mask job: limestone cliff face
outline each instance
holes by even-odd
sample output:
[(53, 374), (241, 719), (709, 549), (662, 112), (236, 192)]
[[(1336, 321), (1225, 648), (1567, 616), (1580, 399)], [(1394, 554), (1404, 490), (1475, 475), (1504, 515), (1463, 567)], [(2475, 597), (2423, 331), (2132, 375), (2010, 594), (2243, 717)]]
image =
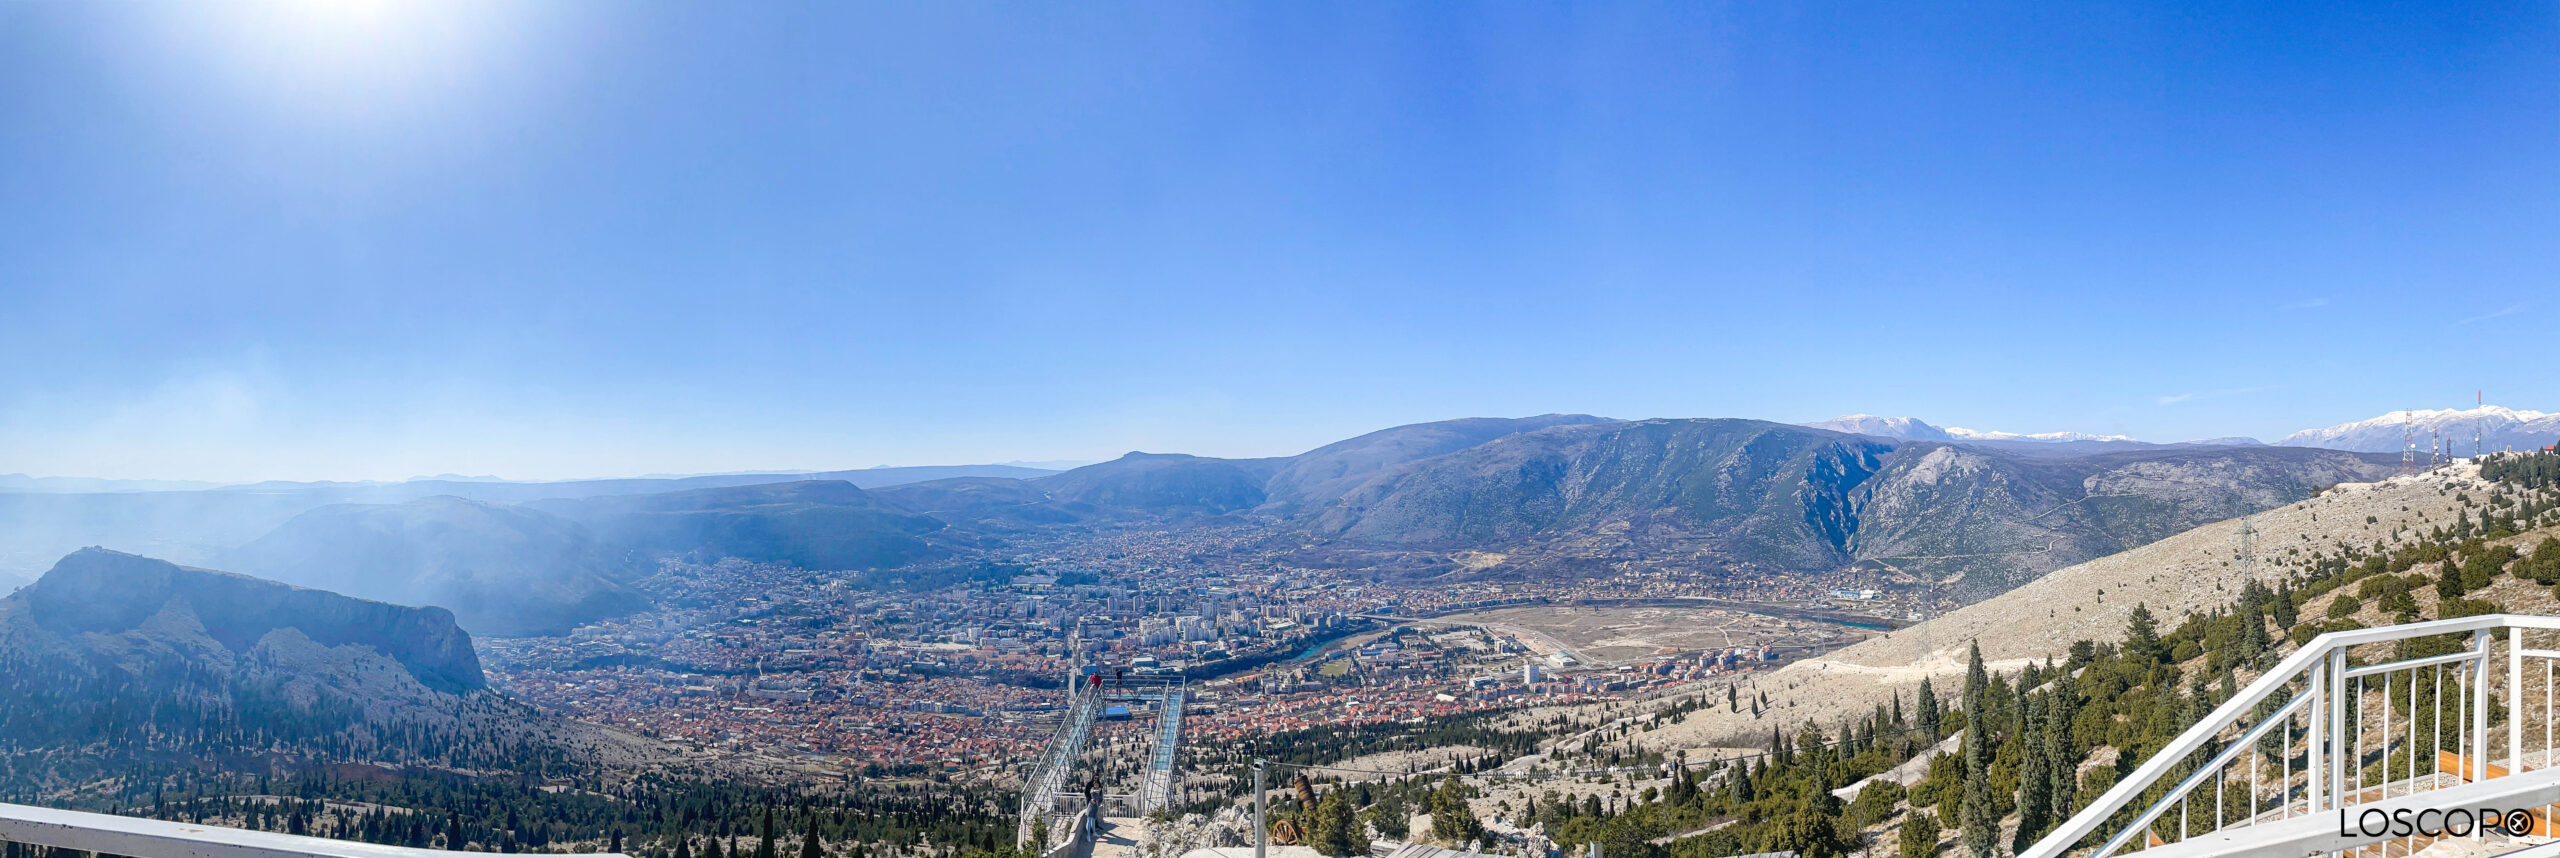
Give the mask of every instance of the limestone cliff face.
[[(312, 679), (345, 687), (382, 687), (384, 666), (396, 667), (411, 684), (432, 692), (463, 694), (487, 685), (469, 637), (443, 608), (398, 606), (90, 547), (65, 557), (37, 582), (0, 602), (0, 654), (77, 660), (136, 673), (182, 668), (227, 674), (258, 666), (293, 665), (302, 676), (277, 676), (281, 680)], [(277, 661), (280, 650), (296, 653), (293, 659)]]

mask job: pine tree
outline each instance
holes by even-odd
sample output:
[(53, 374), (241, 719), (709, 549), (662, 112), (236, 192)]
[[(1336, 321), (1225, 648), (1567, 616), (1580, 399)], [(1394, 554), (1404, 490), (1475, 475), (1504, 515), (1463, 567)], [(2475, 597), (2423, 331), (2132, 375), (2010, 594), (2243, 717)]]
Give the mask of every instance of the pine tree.
[(1941, 853), (1938, 838), (1941, 826), (1936, 816), (1926, 810), (1913, 809), (1901, 827), (1899, 834), (1899, 858), (1936, 858)]
[(2125, 641), (2123, 648), (2125, 652), (2142, 657), (2155, 664), (2166, 659), (2166, 655), (2157, 629), (2157, 621), (2145, 605), (2138, 604), (2129, 617)]
[(1343, 790), (1337, 789), (1328, 793), (1319, 801), (1314, 815), (1312, 836), (1309, 845), (1325, 856), (1349, 856), (1366, 855), (1368, 851), (1367, 839)]
[(1924, 676), (1915, 701), (1917, 724), (1929, 742), (1937, 741), (1941, 727), (1942, 715), (1939, 702), (1930, 679)]
[(1435, 792), (1432, 799), (1432, 835), (1453, 845), (1464, 846), (1482, 838), (1483, 830), (1481, 823), (1473, 813), (1456, 780), (1452, 778), (1444, 781), (1440, 789)]

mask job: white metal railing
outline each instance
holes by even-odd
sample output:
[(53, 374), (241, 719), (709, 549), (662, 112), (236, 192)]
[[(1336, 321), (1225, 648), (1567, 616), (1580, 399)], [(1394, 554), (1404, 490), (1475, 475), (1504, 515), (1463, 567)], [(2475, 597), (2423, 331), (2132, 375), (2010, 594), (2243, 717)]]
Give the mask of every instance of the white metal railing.
[[(0, 803), (0, 841), (135, 858), (457, 858), (487, 854), (385, 845), (200, 824)], [(624, 858), (617, 853), (602, 853), (584, 858)]]
[[(2560, 630), (2560, 616), (2485, 615), (2319, 635), (2244, 688), (2018, 857), (2059, 858), (2112, 826), (2110, 834), (2087, 858), (2108, 858), (2147, 834), (2143, 846), (2199, 855), (2304, 854), (2412, 838), (2365, 835), (2344, 829), (2322, 812), (2369, 805), (2396, 807), (2425, 804), (2411, 796), (2452, 789), (2439, 798), (2472, 801), (2508, 800), (2543, 809), (2539, 828), (2550, 831), (2549, 799), (2560, 797), (2560, 769), (2555, 769), (2553, 672), (2560, 650), (2527, 646), (2527, 632)], [(2494, 664), (2500, 630), (2507, 634), (2503, 683)], [(2528, 658), (2544, 665), (2539, 689), (2526, 684)], [(2393, 645), (2390, 655), (2375, 654), (2375, 645)], [(2504, 730), (2492, 730), (2493, 715), (2504, 718)]]
[(1069, 711), (1028, 770), (1018, 814), (1017, 844), (1029, 844), (1036, 820), (1056, 815), (1058, 799), (1067, 785), (1067, 779), (1090, 733), (1104, 699), (1100, 687), (1079, 682), (1072, 694)]
[(1169, 807), (1172, 801), (1175, 777), (1175, 763), (1180, 743), (1185, 691), (1178, 686), (1167, 690), (1159, 703), (1156, 737), (1139, 791), (1138, 812), (1142, 815)]

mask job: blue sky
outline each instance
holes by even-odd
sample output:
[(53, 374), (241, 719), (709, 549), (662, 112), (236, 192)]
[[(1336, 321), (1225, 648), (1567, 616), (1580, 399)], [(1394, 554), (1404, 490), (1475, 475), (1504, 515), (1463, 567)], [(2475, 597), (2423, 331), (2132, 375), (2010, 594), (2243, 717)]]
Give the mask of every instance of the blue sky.
[(157, 478), (393, 478), (440, 471), (534, 477), (1114, 456), (1127, 450), (1282, 455), (1386, 425), (1468, 415), (1744, 416), (1797, 421), (1868, 411), (1991, 430), (2120, 432), (2152, 440), (2262, 435), (2470, 399), (2560, 411), (2550, 345), (2560, 288), (2560, 15), (2551, 4), (1525, 3), (738, 4), (734, 3), (0, 2), (0, 472)]

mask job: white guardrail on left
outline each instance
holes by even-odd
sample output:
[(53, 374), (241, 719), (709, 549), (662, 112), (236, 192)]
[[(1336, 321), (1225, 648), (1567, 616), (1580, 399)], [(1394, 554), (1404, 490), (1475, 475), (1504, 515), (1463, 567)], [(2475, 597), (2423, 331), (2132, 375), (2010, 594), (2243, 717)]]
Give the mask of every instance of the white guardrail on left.
[[(453, 858), (464, 855), (485, 858), (486, 854), (398, 846), (12, 804), (0, 804), (0, 840), (136, 858)], [(618, 853), (592, 853), (589, 858), (626, 858)]]

